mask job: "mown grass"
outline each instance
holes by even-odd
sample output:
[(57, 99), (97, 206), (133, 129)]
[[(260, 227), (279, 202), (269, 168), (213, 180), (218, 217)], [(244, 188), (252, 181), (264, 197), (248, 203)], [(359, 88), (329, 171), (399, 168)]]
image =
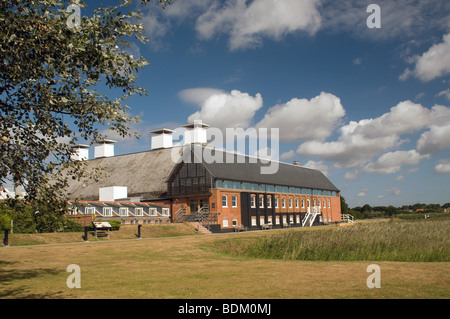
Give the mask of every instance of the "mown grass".
[(283, 232), (268, 236), (247, 239), (225, 240), (216, 244), (219, 249), (227, 253), (266, 259), (293, 260), (324, 261), (393, 261), (416, 262), (450, 262), (450, 247), (449, 243), (450, 225), (450, 219), (441, 219), (439, 220), (409, 221), (399, 221), (393, 220), (386, 222), (360, 223), (350, 227), (331, 227), (313, 231), (306, 231), (302, 229)]

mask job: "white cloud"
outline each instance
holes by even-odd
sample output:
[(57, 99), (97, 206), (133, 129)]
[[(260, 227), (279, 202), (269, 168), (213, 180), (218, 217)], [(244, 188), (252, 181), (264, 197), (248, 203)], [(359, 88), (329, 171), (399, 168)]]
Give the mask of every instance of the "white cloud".
[(199, 105), (200, 105), (204, 102), (210, 97), (214, 95), (222, 94), (226, 93), (223, 90), (211, 88), (190, 88), (192, 89), (187, 89), (183, 90), (178, 93), (180, 98), (184, 101), (189, 103), (193, 103)]
[(280, 104), (273, 107), (268, 110), (265, 116), (255, 127), (276, 128), (280, 128), (280, 141), (294, 141), (304, 139), (309, 139), (322, 140), (331, 135), (339, 121), (345, 114), (345, 110), (341, 104), (339, 98), (329, 93), (323, 92), (319, 95), (309, 100), (294, 98), (284, 104)]
[(410, 150), (408, 151), (399, 151), (389, 152), (382, 155), (375, 162), (367, 164), (364, 168), (365, 172), (369, 172), (383, 174), (389, 174), (398, 172), (401, 169), (402, 165), (417, 165), (422, 159), (429, 158), (429, 155), (423, 155), (419, 154), (416, 150)]
[(315, 161), (311, 160), (304, 164), (304, 168), (305, 167), (318, 170), (322, 172), (324, 175), (328, 175), (328, 166), (323, 162), (325, 161)]
[(391, 194), (392, 195), (398, 195), (402, 194), (402, 190), (400, 188), (396, 187), (394, 188), (386, 189), (386, 192)]
[(294, 150), (290, 150), (290, 151), (285, 152), (280, 155), (280, 160), (287, 160), (293, 158), (296, 154)]
[(201, 38), (206, 39), (210, 39), (214, 36), (221, 33), (225, 33), (229, 35), (229, 45), (231, 50), (251, 48), (260, 45), (263, 37), (267, 37), (276, 40), (280, 39), (287, 34), (299, 31), (304, 31), (310, 34), (314, 34), (320, 27), (321, 23), (320, 15), (317, 9), (319, 2), (318, 0), (285, 0), (281, 1), (273, 0), (255, 0), (251, 2), (244, 0), (227, 1), (222, 7), (216, 2), (203, 14), (197, 20), (196, 29)]
[(436, 173), (450, 173), (450, 159), (446, 159), (439, 161), (439, 162), (436, 166), (435, 164), (435, 168), (434, 168)]
[[(422, 136), (423, 142), (419, 140), (417, 150), (424, 156), (427, 152), (431, 152), (430, 147), (434, 150), (450, 147), (449, 142), (442, 135), (448, 131), (444, 128), (450, 121), (450, 108), (438, 105), (434, 106), (431, 110), (410, 101), (404, 101), (395, 106), (388, 112), (374, 119), (363, 119), (358, 122), (352, 121), (339, 129), (340, 135), (336, 141), (326, 142), (315, 140), (308, 141), (298, 146), (297, 153), (302, 156), (317, 156), (321, 159), (335, 162), (336, 168), (364, 167), (372, 158), (401, 145), (407, 140), (401, 138), (406, 134), (417, 132), (425, 128), (432, 127), (429, 133), (425, 132)], [(376, 169), (373, 164), (366, 169)], [(434, 124), (442, 130), (433, 129)], [(387, 160), (386, 157), (380, 160)]]
[(443, 36), (443, 42), (434, 45), (420, 56), (415, 56), (415, 66), (413, 70), (407, 69), (399, 77), (400, 80), (405, 80), (412, 76), (419, 78), (421, 81), (426, 82), (445, 75), (450, 74), (450, 33)]
[(446, 98), (446, 99), (450, 101), (450, 88), (445, 90), (444, 90), (438, 93), (437, 96), (442, 96)]
[(193, 122), (196, 120), (200, 120), (214, 127), (220, 128), (220, 129), (241, 127), (245, 128), (249, 127), (257, 110), (261, 108), (263, 104), (263, 100), (260, 94), (258, 93), (253, 97), (247, 93), (243, 93), (237, 90), (233, 90), (229, 93), (224, 93), (214, 94), (208, 97), (201, 105), (201, 110), (196, 112), (188, 117), (188, 122)]
[(418, 151), (424, 154), (434, 154), (440, 151), (445, 149), (450, 148), (450, 122), (446, 125), (440, 126), (435, 125), (431, 126), (429, 131), (427, 131), (422, 134), (417, 142), (417, 146), (416, 147)]
[(368, 189), (367, 188), (362, 190), (357, 194), (357, 197), (366, 197), (368, 192)]

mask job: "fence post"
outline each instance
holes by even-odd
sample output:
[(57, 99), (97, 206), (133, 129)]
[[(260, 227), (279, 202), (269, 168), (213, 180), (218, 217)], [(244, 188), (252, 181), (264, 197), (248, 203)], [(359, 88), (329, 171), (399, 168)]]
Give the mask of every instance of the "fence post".
[(141, 229), (142, 225), (138, 225), (138, 238), (142, 238), (141, 235)]
[(9, 246), (9, 229), (4, 229), (4, 238), (3, 243), (5, 247)]

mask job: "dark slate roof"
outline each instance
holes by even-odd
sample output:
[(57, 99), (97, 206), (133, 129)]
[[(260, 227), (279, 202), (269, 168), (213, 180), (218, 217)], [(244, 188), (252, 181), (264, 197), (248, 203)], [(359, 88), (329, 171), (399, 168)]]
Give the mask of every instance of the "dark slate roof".
[[(335, 191), (340, 191), (321, 171), (300, 166), (281, 162), (271, 162), (239, 154), (210, 149), (206, 151), (208, 155), (211, 154), (211, 158), (222, 159), (221, 163), (217, 160), (210, 163), (204, 160), (202, 161), (205, 166), (214, 177), (221, 179), (244, 181), (265, 184), (273, 184), (283, 186), (317, 189)], [(261, 167), (270, 167), (271, 163), (275, 168), (278, 163), (278, 169), (275, 174), (261, 174)], [(225, 161), (227, 154), (234, 159), (234, 163), (227, 163)]]

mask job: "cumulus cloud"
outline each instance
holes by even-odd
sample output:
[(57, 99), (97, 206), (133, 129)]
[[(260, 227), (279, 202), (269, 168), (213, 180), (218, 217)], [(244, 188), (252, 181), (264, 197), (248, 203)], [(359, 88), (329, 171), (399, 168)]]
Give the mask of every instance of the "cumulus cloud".
[(330, 136), (342, 117), (345, 115), (345, 111), (338, 97), (329, 93), (323, 92), (319, 95), (309, 100), (294, 98), (284, 104), (280, 104), (273, 107), (268, 110), (265, 116), (256, 126), (269, 128), (276, 127), (280, 129), (280, 141), (293, 141), (305, 139), (309, 139), (322, 140)]
[(446, 99), (450, 101), (450, 88), (445, 90), (444, 90), (438, 93), (437, 96), (442, 96), (446, 98)]
[(429, 155), (422, 155), (415, 150), (410, 150), (408, 151), (400, 151), (388, 152), (380, 156), (375, 162), (367, 164), (364, 168), (365, 172), (369, 172), (383, 174), (388, 174), (395, 173), (399, 171), (403, 165), (417, 165), (422, 159), (426, 159), (430, 157)]
[(226, 94), (223, 90), (211, 88), (192, 88), (190, 89), (186, 89), (179, 92), (178, 94), (181, 99), (186, 102), (195, 104), (200, 105), (210, 97), (214, 95), (222, 94)]
[(446, 159), (439, 161), (439, 162), (435, 167), (435, 172), (438, 173), (450, 173), (450, 159)]
[(427, 82), (439, 77), (450, 74), (450, 33), (443, 36), (443, 42), (434, 45), (420, 56), (416, 56), (411, 60), (415, 61), (415, 65), (413, 69), (406, 69), (399, 77), (400, 80), (405, 80), (412, 76), (417, 78), (424, 82)]
[(432, 154), (438, 153), (440, 151), (445, 149), (450, 148), (450, 122), (446, 125), (440, 126), (435, 125), (431, 126), (430, 130), (423, 133), (417, 142), (417, 148), (421, 153)]
[(210, 125), (221, 129), (238, 127), (245, 128), (249, 127), (255, 114), (263, 105), (263, 101), (261, 94), (257, 93), (254, 97), (247, 93), (243, 93), (237, 90), (233, 90), (229, 93), (224, 93), (214, 94), (208, 97), (201, 105), (201, 110), (196, 112), (188, 117), (188, 122), (193, 122), (196, 120), (201, 120)]
[(318, 170), (322, 172), (324, 175), (328, 175), (328, 166), (323, 162), (325, 161), (315, 161), (311, 160), (304, 164), (304, 168), (305, 167)]
[[(447, 133), (447, 126), (450, 120), (450, 108), (438, 105), (430, 109), (408, 101), (404, 101), (395, 106), (388, 112), (374, 119), (364, 119), (357, 122), (353, 121), (339, 128), (340, 135), (336, 141), (327, 142), (312, 140), (305, 142), (298, 147), (297, 153), (302, 156), (318, 156), (323, 160), (333, 161), (338, 168), (362, 167), (372, 160), (372, 158), (403, 144), (406, 140), (401, 138), (404, 134), (413, 133), (431, 127), (430, 131), (424, 133), (418, 142), (417, 149), (422, 155), (449, 147), (449, 141), (444, 138), (443, 134)], [(403, 153), (388, 154), (380, 160), (386, 161), (389, 157), (403, 155)], [(365, 169), (375, 169), (377, 165), (373, 164)]]
[(310, 34), (314, 34), (320, 27), (321, 23), (320, 15), (317, 9), (319, 2), (318, 0), (306, 0), (302, 1), (294, 0), (286, 0), (282, 1), (270, 0), (255, 0), (250, 2), (242, 0), (227, 1), (223, 6), (216, 2), (203, 14), (197, 19), (196, 30), (202, 39), (210, 39), (214, 36), (221, 33), (225, 33), (229, 35), (229, 45), (231, 50), (250, 48), (260, 45), (263, 37), (267, 37), (276, 40), (278, 40), (287, 34), (299, 31), (304, 31)]

